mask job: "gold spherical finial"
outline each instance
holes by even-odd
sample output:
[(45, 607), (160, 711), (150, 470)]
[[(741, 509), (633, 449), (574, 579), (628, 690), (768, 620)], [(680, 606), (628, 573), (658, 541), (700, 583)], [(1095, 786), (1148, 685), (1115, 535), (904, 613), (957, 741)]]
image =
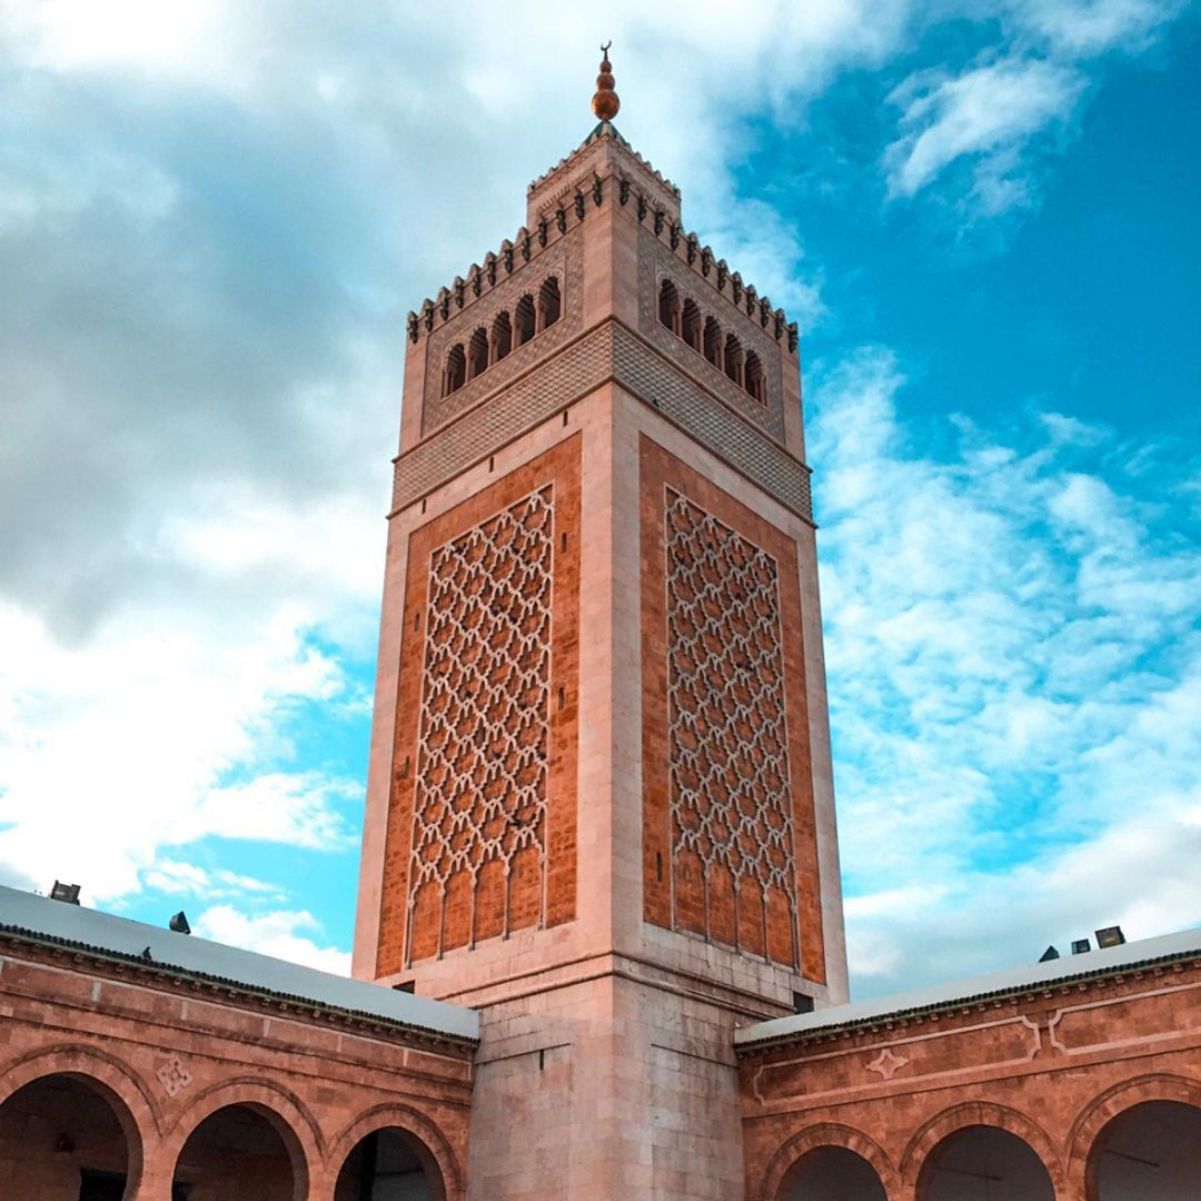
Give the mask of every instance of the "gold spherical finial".
[(597, 81), (597, 90), (592, 99), (592, 108), (595, 115), (602, 121), (611, 121), (620, 109), (620, 101), (614, 89), (615, 83), (608, 52), (612, 44), (611, 40), (600, 47), (603, 56)]

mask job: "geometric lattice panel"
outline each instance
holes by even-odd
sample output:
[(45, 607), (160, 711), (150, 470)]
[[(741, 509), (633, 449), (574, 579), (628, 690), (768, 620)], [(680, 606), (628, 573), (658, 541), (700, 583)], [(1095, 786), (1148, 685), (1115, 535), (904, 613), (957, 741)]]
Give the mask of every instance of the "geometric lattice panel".
[(777, 565), (774, 558), (685, 497), (667, 488), (665, 520), (671, 834), (673, 878), (673, 925), (738, 945), (746, 919), (766, 925), (769, 901), (786, 903), (794, 932), (796, 907), (791, 794), (785, 707), (785, 681)]
[[(447, 906), (456, 901), (470, 909), (461, 941), (473, 946), (478, 933), (502, 932), (543, 921), (545, 900), (554, 527), (553, 487), (548, 486), (522, 498), (431, 553), (410, 858), (406, 960), (411, 961), (414, 916), (419, 906), (438, 913), (437, 953), (446, 948)], [(478, 930), (476, 910), (482, 884), (490, 882), (497, 902), (499, 929)], [(520, 862), (535, 901), (514, 909), (512, 884)]]

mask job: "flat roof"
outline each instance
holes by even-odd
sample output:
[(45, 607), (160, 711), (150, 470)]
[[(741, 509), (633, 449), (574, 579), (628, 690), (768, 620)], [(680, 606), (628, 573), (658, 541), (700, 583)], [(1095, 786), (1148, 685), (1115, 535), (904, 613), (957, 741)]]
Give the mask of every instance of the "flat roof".
[(735, 1033), (735, 1046), (740, 1052), (851, 1027), (870, 1025), (907, 1015), (930, 1012), (988, 998), (1018, 994), (1035, 989), (1201, 954), (1201, 929), (1191, 929), (1172, 934), (1012, 968), (982, 976), (951, 981), (857, 1003), (819, 1009), (807, 1014), (796, 1014), (740, 1028)]
[(178, 975), (239, 986), (252, 993), (290, 999), (460, 1040), (478, 1042), (480, 1019), (475, 1010), (406, 993), (369, 982), (351, 979), (268, 956), (38, 895), (0, 886), (0, 933), (146, 964)]

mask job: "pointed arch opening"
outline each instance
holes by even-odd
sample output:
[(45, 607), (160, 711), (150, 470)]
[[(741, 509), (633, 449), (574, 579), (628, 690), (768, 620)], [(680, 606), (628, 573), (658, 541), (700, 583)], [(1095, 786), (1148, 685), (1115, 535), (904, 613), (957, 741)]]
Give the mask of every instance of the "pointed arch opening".
[(517, 346), (523, 345), (534, 337), (537, 328), (536, 321), (536, 309), (532, 295), (526, 294), (521, 297), (515, 308), (515, 341)]
[(498, 314), (493, 323), (491, 339), (492, 344), (491, 359), (493, 363), (498, 362), (505, 358), (511, 352), (513, 341), (513, 331), (510, 316), (506, 310)]
[(702, 321), (699, 309), (694, 300), (688, 299), (684, 302), (682, 313), (682, 334), (684, 341), (696, 351), (701, 352), (702, 348)]
[(705, 320), (703, 342), (703, 353), (706, 360), (716, 367), (721, 368), (723, 341), (721, 328), (715, 318), (709, 317)]
[(745, 358), (743, 383), (746, 391), (756, 400), (762, 403), (766, 403), (766, 384), (764, 371), (761, 361), (756, 353), (752, 351), (748, 351)]
[(680, 300), (678, 291), (672, 281), (668, 279), (664, 279), (661, 284), (659, 296), (658, 313), (660, 323), (674, 333), (679, 334), (680, 330)]
[(487, 331), (481, 326), (472, 335), (468, 345), (467, 354), (467, 380), (475, 379), (487, 369), (489, 352)]
[(466, 354), (462, 344), (458, 343), (451, 348), (448, 354), (443, 376), (443, 396), (449, 395), (463, 386), (466, 380)]
[(727, 377), (740, 387), (743, 387), (744, 379), (744, 358), (742, 346), (737, 336), (732, 333), (726, 337), (724, 351), (724, 369)]
[(558, 277), (551, 276), (546, 279), (539, 290), (539, 328), (544, 329), (556, 323), (561, 315), (561, 295)]

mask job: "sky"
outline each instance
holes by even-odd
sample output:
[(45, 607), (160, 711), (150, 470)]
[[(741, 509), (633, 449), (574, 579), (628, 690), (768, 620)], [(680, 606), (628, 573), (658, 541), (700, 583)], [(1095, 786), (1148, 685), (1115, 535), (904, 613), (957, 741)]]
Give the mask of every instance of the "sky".
[(801, 324), (808, 448), (814, 484), (849, 957), (856, 998), (1019, 964), (1112, 923), (1145, 938), (1201, 922), (1201, 319), (1201, 28), (1197, 7), (1169, 0), (817, 0), (795, 3), (668, 3), (437, 5), (199, 0), (0, 0), (0, 883), (47, 892), (55, 878), (80, 882), (85, 903), (159, 924), (183, 907), (197, 933), (338, 972), (349, 966), (390, 475), (398, 428), (406, 314), (519, 227), (527, 184), (584, 139), (601, 41), (612, 38), (622, 133), (683, 191), (684, 224)]

